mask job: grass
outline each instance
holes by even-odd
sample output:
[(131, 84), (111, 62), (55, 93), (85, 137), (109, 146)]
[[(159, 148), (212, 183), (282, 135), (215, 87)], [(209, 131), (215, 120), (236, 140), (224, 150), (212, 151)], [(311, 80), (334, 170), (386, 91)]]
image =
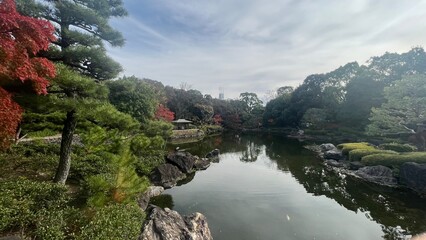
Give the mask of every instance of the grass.
[(424, 163), (426, 163), (426, 152), (411, 152), (411, 153), (389, 154), (384, 154), (382, 153), (378, 154), (374, 154), (366, 156), (361, 159), (361, 162), (365, 164), (366, 165), (372, 166), (377, 165), (381, 165), (389, 167), (399, 168), (401, 165), (407, 162)]

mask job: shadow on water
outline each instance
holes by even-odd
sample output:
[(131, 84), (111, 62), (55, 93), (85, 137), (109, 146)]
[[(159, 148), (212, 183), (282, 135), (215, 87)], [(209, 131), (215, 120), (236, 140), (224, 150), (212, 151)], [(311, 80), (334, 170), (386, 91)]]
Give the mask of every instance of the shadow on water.
[[(328, 170), (322, 166), (319, 160), (297, 140), (287, 139), (279, 136), (265, 135), (246, 135), (242, 136), (230, 135), (223, 135), (206, 139), (201, 142), (181, 145), (180, 147), (200, 156), (203, 156), (212, 149), (219, 148), (222, 154), (227, 153), (239, 153), (239, 158), (241, 162), (255, 163), (264, 149), (266, 155), (274, 164), (278, 170), (291, 174), (306, 191), (314, 196), (324, 196), (333, 200), (348, 210), (357, 213), (365, 213), (367, 218), (380, 224), (385, 238), (389, 239), (393, 238), (389, 234), (395, 226), (399, 226), (415, 234), (426, 231), (426, 200), (407, 190), (387, 188), (372, 184)], [(154, 200), (165, 206), (170, 208), (174, 207), (172, 195), (164, 195)], [(180, 184), (184, 184), (194, 179), (193, 174), (189, 179)]]

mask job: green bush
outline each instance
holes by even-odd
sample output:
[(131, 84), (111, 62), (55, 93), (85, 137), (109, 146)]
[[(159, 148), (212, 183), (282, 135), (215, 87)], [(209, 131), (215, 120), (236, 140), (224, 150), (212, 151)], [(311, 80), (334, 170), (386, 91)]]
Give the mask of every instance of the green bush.
[(172, 131), (174, 127), (171, 123), (163, 121), (150, 121), (142, 126), (142, 130), (146, 136), (151, 137), (158, 136), (158, 135), (162, 137), (163, 139), (167, 139), (172, 135)]
[(135, 169), (138, 175), (143, 176), (149, 176), (149, 175), (154, 168), (166, 162), (165, 161), (164, 153), (162, 152), (156, 155), (150, 155), (142, 157), (138, 157), (138, 159), (135, 163)]
[(374, 150), (366, 149), (354, 149), (349, 152), (349, 161), (359, 161), (363, 158), (362, 157), (374, 154), (398, 154), (398, 153), (394, 151), (386, 150), (372, 149)]
[(200, 127), (201, 130), (207, 134), (209, 134), (218, 133), (223, 131), (223, 127), (222, 127), (218, 125), (204, 125)]
[(416, 147), (409, 144), (390, 143), (389, 143), (384, 143), (386, 144), (381, 144), (379, 147), (380, 149), (396, 151), (397, 152), (412, 152), (417, 151), (417, 149)]
[(366, 165), (380, 165), (399, 168), (403, 163), (407, 162), (426, 163), (426, 152), (414, 152), (410, 153), (402, 153), (397, 155), (395, 154), (375, 154), (366, 156), (361, 159), (361, 162), (365, 164)]
[(21, 230), (33, 225), (40, 213), (46, 211), (51, 211), (65, 207), (67, 202), (66, 187), (61, 185), (43, 182), (37, 182), (24, 179), (20, 179), (15, 181), (10, 181), (0, 182), (0, 231), (13, 230)]
[(49, 211), (49, 210), (43, 209), (38, 211), (37, 215), (35, 219), (36, 222), (35, 235), (37, 239), (55, 240), (58, 239), (65, 239), (67, 225), (65, 220), (64, 215), (65, 210), (62, 209)]
[(101, 153), (84, 155), (83, 153), (79, 153), (75, 156), (73, 156), (73, 160), (71, 163), (70, 178), (78, 180), (82, 180), (87, 178), (87, 177), (95, 175), (108, 173), (112, 171), (112, 167), (109, 159), (108, 153), (103, 152)]
[(337, 147), (340, 149), (342, 149), (342, 154), (344, 155), (348, 155), (350, 151), (357, 149), (372, 150), (376, 149), (375, 147), (368, 143), (364, 142), (361, 142), (357, 143), (347, 143), (339, 144)]
[(80, 234), (77, 238), (79, 240), (84, 240), (125, 239), (137, 239), (140, 232), (141, 226), (144, 218), (144, 214), (136, 204), (115, 204), (101, 208), (97, 208), (89, 224), (83, 227)]

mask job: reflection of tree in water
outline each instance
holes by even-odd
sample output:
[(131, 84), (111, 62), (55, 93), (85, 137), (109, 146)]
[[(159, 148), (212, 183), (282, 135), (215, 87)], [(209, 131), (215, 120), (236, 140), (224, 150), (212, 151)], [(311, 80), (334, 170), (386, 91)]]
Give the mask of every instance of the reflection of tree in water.
[(264, 144), (267, 146), (265, 152), (269, 158), (277, 162), (277, 167), (282, 170), (291, 172), (298, 182), (303, 185), (307, 192), (311, 193), (317, 196), (323, 195), (334, 200), (342, 206), (349, 210), (356, 212), (364, 212), (368, 218), (382, 225), (383, 231), (386, 239), (395, 239), (391, 234), (393, 227), (400, 226), (404, 229), (408, 230), (415, 234), (426, 231), (426, 211), (425, 200), (410, 192), (401, 189), (396, 190), (364, 182), (349, 176), (326, 169), (312, 155), (308, 150), (303, 149), (299, 143), (273, 137), (264, 138)]
[(246, 162), (255, 162), (257, 159), (261, 151), (261, 146), (251, 141), (249, 141), (246, 146), (246, 149), (242, 152), (242, 156), (240, 158), (241, 161)]

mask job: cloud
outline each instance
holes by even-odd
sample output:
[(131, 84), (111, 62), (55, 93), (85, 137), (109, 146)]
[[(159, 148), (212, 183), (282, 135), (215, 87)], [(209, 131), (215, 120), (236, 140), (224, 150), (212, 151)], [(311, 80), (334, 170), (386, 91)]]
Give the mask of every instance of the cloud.
[(365, 62), (369, 57), (382, 54), (387, 51), (407, 52), (411, 47), (422, 45), (426, 35), (426, 23), (420, 20), (426, 17), (425, 1), (415, 0), (410, 1), (388, 0), (326, 0), (322, 1), (276, 0), (263, 1), (259, 0), (181, 0), (177, 1), (163, 0), (124, 0), (130, 14), (128, 18), (114, 20), (113, 25), (121, 31), (127, 40), (127, 45), (119, 49), (108, 49), (112, 57), (123, 65), (126, 75), (134, 75), (158, 80), (168, 85), (177, 86), (182, 82), (187, 82), (204, 93), (218, 95), (219, 87), (224, 87), (226, 97), (236, 97), (242, 92), (256, 92), (260, 96), (270, 90), (287, 85), (298, 86), (308, 74), (326, 72), (352, 61)]

